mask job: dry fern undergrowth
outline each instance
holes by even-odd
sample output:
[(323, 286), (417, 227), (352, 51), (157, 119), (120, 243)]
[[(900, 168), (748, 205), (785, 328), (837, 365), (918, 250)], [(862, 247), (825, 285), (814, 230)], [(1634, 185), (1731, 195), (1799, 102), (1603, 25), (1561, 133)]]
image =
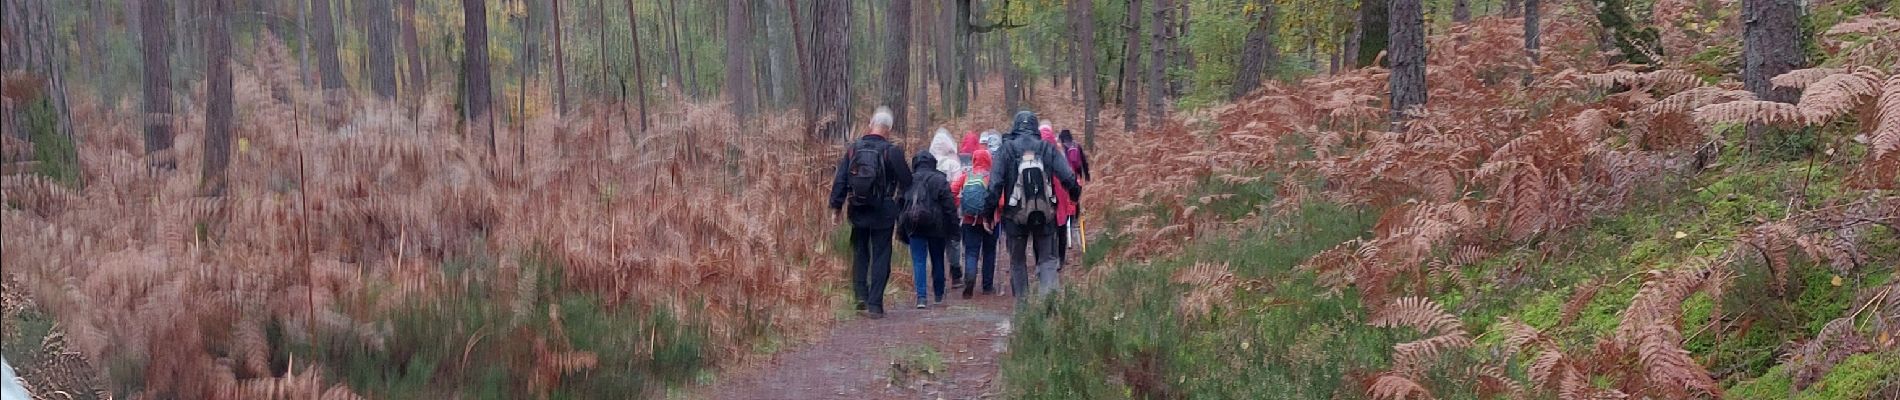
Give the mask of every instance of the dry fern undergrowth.
[[(1579, 348), (1567, 347), (1522, 324), (1509, 322), (1507, 353), (1449, 373), (1455, 382), (1478, 382), (1479, 393), (1503, 397), (1614, 398), (1687, 398), (1722, 394), (1711, 374), (1682, 348), (1682, 301), (1694, 293), (1720, 294), (1738, 261), (1764, 256), (1782, 277), (1788, 255), (1796, 251), (1843, 270), (1864, 264), (1863, 231), (1874, 224), (1900, 231), (1900, 212), (1883, 192), (1900, 184), (1900, 75), (1868, 66), (1889, 65), (1900, 50), (1900, 21), (1865, 16), (1840, 25), (1823, 36), (1839, 67), (1795, 71), (1776, 79), (1776, 85), (1805, 89), (1798, 104), (1762, 103), (1732, 80), (1710, 83), (1684, 69), (1599, 65), (1593, 19), (1571, 8), (1546, 9), (1545, 52), (1538, 66), (1524, 60), (1520, 19), (1480, 18), (1431, 39), (1431, 106), (1397, 132), (1383, 132), (1386, 71), (1373, 68), (1307, 79), (1295, 85), (1270, 84), (1232, 105), (1180, 116), (1168, 125), (1131, 135), (1104, 135), (1093, 157), (1098, 176), (1087, 192), (1096, 201), (1084, 210), (1091, 221), (1105, 221), (1110, 213), (1146, 210), (1112, 228), (1129, 242), (1108, 256), (1133, 261), (1172, 253), (1218, 220), (1197, 210), (1209, 200), (1186, 195), (1207, 182), (1255, 183), (1261, 170), (1280, 174), (1278, 197), (1249, 218), (1287, 216), (1308, 201), (1326, 201), (1380, 212), (1373, 233), (1314, 256), (1304, 265), (1330, 287), (1356, 289), (1379, 326), (1411, 326), (1426, 337), (1394, 348), (1394, 368), (1366, 381), (1369, 396), (1380, 398), (1432, 398), (1423, 370), (1446, 367), (1429, 356), (1470, 346), (1455, 316), (1423, 298), (1447, 289), (1472, 289), (1476, 284), (1459, 269), (1512, 249), (1547, 254), (1549, 242), (1538, 240), (1588, 223), (1591, 217), (1623, 209), (1633, 196), (1662, 189), (1672, 179), (1711, 167), (1724, 142), (1710, 129), (1726, 123), (1758, 122), (1793, 126), (1857, 121), (1859, 130), (1839, 143), (1867, 149), (1865, 160), (1828, 159), (1853, 172), (1847, 182), (1862, 198), (1851, 204), (1794, 207), (1794, 217), (1752, 230), (1720, 257), (1650, 272), (1613, 335)], [(1176, 281), (1201, 285), (1180, 303), (1187, 313), (1216, 309), (1204, 297), (1223, 288), (1211, 264), (1177, 272)], [(1891, 345), (1892, 319), (1880, 319), (1877, 331), (1835, 329), (1814, 340)], [(1612, 277), (1600, 277), (1576, 291), (1564, 309), (1563, 325), (1569, 324)], [(1517, 382), (1500, 372), (1519, 351), (1534, 361), (1529, 382)], [(1822, 354), (1801, 346), (1805, 358), (1837, 361), (1851, 354)], [(1900, 297), (1882, 290), (1865, 304), (1878, 305)], [(1518, 84), (1528, 70), (1536, 79)]]
[[(620, 105), (598, 104), (565, 119), (537, 117), (520, 126), (497, 126), (499, 153), (491, 155), (479, 128), (458, 127), (450, 96), (439, 91), (407, 105), (357, 97), (357, 107), (312, 115), (325, 101), (299, 85), (281, 43), (266, 40), (235, 72), (240, 117), (226, 197), (196, 198), (197, 168), (148, 173), (134, 104), (107, 105), (80, 99), (75, 105), (86, 186), (76, 189), (24, 174), (0, 178), (6, 273), (19, 280), (58, 321), (77, 351), (95, 361), (134, 364), (145, 395), (191, 398), (354, 398), (355, 394), (300, 359), (287, 371), (273, 367), (272, 350), (309, 341), (309, 332), (379, 343), (390, 333), (385, 314), (403, 304), (435, 301), (441, 293), (484, 284), (508, 301), (533, 285), (514, 255), (538, 247), (565, 268), (563, 288), (598, 294), (609, 307), (655, 307), (707, 324), (720, 354), (740, 354), (749, 317), (770, 313), (770, 329), (796, 334), (829, 319), (828, 300), (819, 290), (842, 270), (826, 245), (830, 231), (822, 201), (832, 149), (804, 143), (789, 117), (765, 117), (755, 125), (737, 126), (722, 107), (693, 105), (656, 113), (657, 126), (643, 134), (631, 131)], [(175, 115), (176, 147), (163, 155), (191, 167), (199, 157), (203, 121), (196, 111)], [(444, 262), (480, 257), (499, 253), (493, 276), (445, 275)], [(586, 372), (590, 354), (567, 354), (574, 362), (553, 364), (557, 375)], [(284, 340), (267, 341), (264, 326), (274, 319), (287, 328)], [(549, 337), (549, 355), (561, 354), (563, 338)], [(180, 108), (193, 111), (203, 99), (195, 92)], [(329, 130), (322, 119), (345, 115)]]

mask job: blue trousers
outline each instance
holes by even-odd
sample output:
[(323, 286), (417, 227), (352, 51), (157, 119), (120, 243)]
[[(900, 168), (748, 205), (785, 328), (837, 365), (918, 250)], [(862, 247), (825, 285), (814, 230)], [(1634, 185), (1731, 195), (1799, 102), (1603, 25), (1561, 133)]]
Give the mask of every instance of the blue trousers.
[(981, 287), (984, 292), (994, 292), (994, 276), (996, 268), (997, 250), (997, 237), (995, 233), (984, 229), (979, 225), (962, 225), (964, 267), (966, 283), (975, 284), (980, 271), (981, 281)]
[[(945, 249), (947, 245), (947, 240), (943, 238), (933, 238), (914, 235), (909, 238), (910, 252), (912, 257), (913, 277), (917, 297), (921, 303), (929, 299), (927, 295), (934, 294), (936, 300), (941, 301), (946, 291), (945, 282), (946, 268)], [(927, 262), (929, 266), (929, 280), (925, 276)]]

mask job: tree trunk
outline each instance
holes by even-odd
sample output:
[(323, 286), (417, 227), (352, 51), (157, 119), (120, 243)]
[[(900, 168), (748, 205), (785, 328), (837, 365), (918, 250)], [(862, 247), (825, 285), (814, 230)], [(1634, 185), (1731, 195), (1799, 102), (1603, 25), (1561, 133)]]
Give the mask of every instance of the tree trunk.
[(1124, 46), (1124, 58), (1122, 66), (1122, 83), (1123, 127), (1125, 131), (1132, 132), (1138, 129), (1140, 116), (1140, 104), (1144, 101), (1141, 97), (1139, 83), (1145, 66), (1140, 62), (1141, 46), (1141, 0), (1128, 0), (1125, 28), (1126, 42)]
[(365, 5), (368, 19), (367, 44), (371, 88), (374, 93), (384, 99), (393, 99), (397, 94), (394, 50), (391, 45), (395, 42), (395, 30), (390, 11), (390, 0), (367, 0)]
[(169, 154), (160, 154), (172, 148), (172, 113), (169, 60), (171, 40), (169, 13), (170, 9), (169, 2), (164, 0), (143, 0), (141, 14), (141, 52), (143, 67), (143, 89), (145, 114), (144, 131), (145, 154), (149, 157), (149, 167), (160, 170), (172, 170), (175, 166), (175, 159)]
[[(1743, 74), (1744, 86), (1761, 100), (1788, 103), (1792, 103), (1799, 99), (1799, 91), (1791, 88), (1778, 88), (1769, 81), (1774, 77), (1800, 67), (1804, 62), (1800, 23), (1801, 3), (1796, 0), (1743, 0)], [(1764, 141), (1768, 127), (1752, 123), (1747, 129), (1747, 141), (1749, 146), (1760, 146)]]
[(798, 0), (786, 0), (790, 24), (793, 31), (793, 40), (800, 78), (800, 90), (803, 119), (805, 123), (805, 135), (820, 135), (816, 129), (816, 117), (818, 108), (816, 104), (816, 88), (815, 75), (811, 68), (812, 56), (807, 50), (808, 38), (800, 27), (803, 14), (799, 12), (796, 6)]
[(1273, 28), (1274, 8), (1271, 2), (1254, 2), (1249, 9), (1254, 22), (1248, 32), (1244, 42), (1234, 88), (1230, 95), (1231, 99), (1238, 99), (1252, 92), (1261, 85), (1262, 78), (1268, 71), (1268, 66), (1275, 61), (1275, 45), (1270, 35)]
[(753, 79), (750, 45), (752, 41), (751, 22), (748, 0), (728, 0), (727, 4), (725, 50), (726, 54), (724, 67), (726, 91), (735, 117), (741, 121), (749, 120), (753, 113), (755, 86)]
[(1518, 17), (1520, 10), (1520, 3), (1524, 0), (1505, 0), (1502, 12), (1505, 17)]
[(1524, 31), (1526, 55), (1530, 61), (1531, 69), (1526, 71), (1523, 80), (1523, 85), (1527, 86), (1534, 80), (1536, 67), (1540, 60), (1540, 21), (1541, 17), (1540, 0), (1525, 0), (1523, 5), (1525, 10), (1524, 19)]
[(885, 25), (889, 30), (885, 44), (886, 59), (884, 61), (883, 80), (885, 85), (883, 103), (891, 108), (894, 118), (893, 131), (903, 133), (913, 132), (909, 127), (908, 114), (905, 105), (909, 96), (910, 45), (909, 22), (911, 18), (911, 0), (889, 0)]
[(204, 0), (206, 13), (205, 28), (202, 32), (206, 46), (206, 92), (205, 129), (200, 194), (212, 196), (223, 196), (226, 185), (226, 172), (231, 156), (233, 117), (233, 101), (232, 74), (230, 62), (231, 42), (229, 23), (230, 0)]
[(1462, 23), (1469, 21), (1471, 14), (1469, 0), (1455, 0), (1452, 14), (1453, 22)]
[[(773, 3), (766, 0), (761, 0), (759, 6), (764, 12), (759, 15), (766, 30), (766, 37), (764, 41), (764, 47), (766, 51), (767, 69), (770, 73), (769, 102), (773, 108), (782, 107), (786, 101), (786, 83), (787, 68), (785, 68), (783, 39), (786, 35), (782, 24), (776, 22)], [(764, 100), (760, 103), (769, 103)]]
[(418, 34), (416, 29), (415, 0), (398, 0), (402, 40), (408, 62), (407, 68), (408, 78), (407, 86), (412, 98), (419, 99), (426, 95), (427, 91), (426, 68), (426, 61), (422, 56)]
[(1172, 26), (1171, 13), (1174, 8), (1172, 0), (1158, 0), (1153, 14), (1151, 42), (1152, 54), (1148, 74), (1148, 101), (1150, 125), (1158, 127), (1164, 125), (1166, 117), (1165, 96), (1168, 83), (1166, 70), (1169, 64), (1169, 31)]
[(667, 35), (668, 48), (673, 75), (673, 87), (682, 93), (686, 93), (686, 72), (683, 68), (679, 39), (678, 25), (677, 1), (667, 0), (667, 15), (665, 28)]
[(1390, 5), (1391, 61), (1391, 72), (1389, 77), (1391, 118), (1396, 129), (1398, 122), (1404, 120), (1406, 111), (1414, 107), (1423, 107), (1427, 102), (1426, 63), (1427, 56), (1424, 38), (1421, 0), (1392, 0)]
[(311, 5), (314, 16), (314, 42), (318, 60), (318, 68), (320, 72), (320, 81), (327, 97), (339, 96), (348, 89), (337, 54), (338, 45), (335, 33), (335, 26), (330, 5), (331, 0), (313, 0)]
[(1389, 8), (1387, 2), (1393, 0), (1360, 0), (1356, 53), (1354, 67), (1361, 68), (1371, 66), (1376, 62), (1381, 66), (1387, 66), (1392, 65), (1386, 60), (1378, 59), (1379, 54), (1386, 51), (1388, 46), (1390, 25), (1388, 19)]
[(642, 49), (638, 32), (638, 20), (634, 0), (625, 0), (628, 18), (632, 49), (634, 58), (633, 67), (638, 95), (638, 106), (640, 110), (640, 132), (645, 133), (649, 126), (649, 112), (647, 102), (647, 96), (646, 80), (644, 74), (645, 66)]
[(463, 67), (466, 83), (465, 92), (468, 114), (472, 121), (487, 120), (486, 139), (491, 157), (497, 152), (490, 112), (491, 87), (490, 82), (485, 0), (462, 0), (465, 25), (463, 34), (464, 56)]
[(1072, 2), (1077, 5), (1071, 9), (1072, 23), (1076, 24), (1076, 31), (1082, 39), (1079, 43), (1081, 69), (1079, 73), (1082, 78), (1082, 88), (1084, 100), (1084, 126), (1085, 144), (1092, 149), (1101, 105), (1096, 60), (1093, 7), (1085, 2)]
[(845, 138), (850, 131), (849, 76), (850, 51), (849, 36), (851, 19), (848, 0), (814, 0), (814, 30), (812, 59), (815, 74), (813, 82), (818, 122), (817, 131), (821, 138), (835, 140)]
[(553, 90), (555, 98), (557, 115), (563, 115), (568, 109), (566, 93), (565, 59), (564, 55), (563, 14), (561, 8), (561, 0), (551, 0), (552, 9), (551, 22), (553, 30), (551, 40), (553, 47), (553, 61), (555, 68), (556, 81)]
[(977, 95), (974, 77), (974, 70), (976, 63), (972, 30), (970, 24), (973, 9), (972, 0), (956, 0), (954, 18), (952, 22), (956, 35), (955, 53), (957, 57), (956, 80), (956, 100), (957, 104), (955, 115), (960, 116), (968, 113), (968, 103), (971, 98)]

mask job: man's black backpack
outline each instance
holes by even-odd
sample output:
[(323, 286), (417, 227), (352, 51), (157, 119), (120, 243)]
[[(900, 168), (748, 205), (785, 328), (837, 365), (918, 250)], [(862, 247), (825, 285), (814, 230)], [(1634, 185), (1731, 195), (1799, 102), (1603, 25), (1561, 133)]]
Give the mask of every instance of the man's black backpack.
[(847, 202), (854, 207), (874, 206), (880, 198), (889, 198), (886, 180), (883, 175), (886, 171), (885, 164), (885, 150), (891, 147), (886, 143), (862, 140), (854, 145), (851, 151), (848, 174), (848, 183), (850, 191)]

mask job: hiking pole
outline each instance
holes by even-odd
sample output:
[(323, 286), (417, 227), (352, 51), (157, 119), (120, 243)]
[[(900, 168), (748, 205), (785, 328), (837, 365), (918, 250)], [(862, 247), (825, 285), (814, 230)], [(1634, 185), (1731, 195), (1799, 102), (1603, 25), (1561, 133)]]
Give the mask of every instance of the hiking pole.
[(1079, 231), (1080, 240), (1081, 247), (1083, 252), (1086, 253), (1087, 249), (1086, 226), (1085, 221), (1082, 217), (1078, 215), (1076, 225)]

